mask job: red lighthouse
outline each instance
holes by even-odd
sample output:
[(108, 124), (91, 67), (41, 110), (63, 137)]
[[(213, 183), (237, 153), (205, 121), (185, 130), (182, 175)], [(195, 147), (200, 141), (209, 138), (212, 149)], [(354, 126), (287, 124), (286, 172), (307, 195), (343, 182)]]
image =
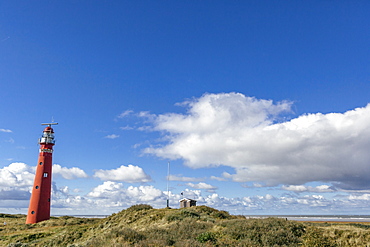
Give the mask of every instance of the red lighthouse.
[(39, 155), (33, 187), (26, 221), (26, 224), (31, 224), (50, 219), (50, 212), (51, 190), (52, 168), (52, 159), (53, 147), (55, 143), (54, 138), (54, 132), (52, 127), (51, 129), (51, 125), (55, 125), (58, 123), (47, 123), (41, 125), (49, 125), (44, 129), (42, 137), (39, 140), (40, 148)]

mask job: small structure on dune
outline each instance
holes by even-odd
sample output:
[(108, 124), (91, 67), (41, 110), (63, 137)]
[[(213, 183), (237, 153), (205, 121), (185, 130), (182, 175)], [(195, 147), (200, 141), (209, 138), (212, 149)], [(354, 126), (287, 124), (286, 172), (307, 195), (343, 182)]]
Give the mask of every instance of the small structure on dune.
[(185, 198), (184, 198), (179, 201), (180, 203), (180, 208), (184, 208), (189, 207), (196, 206), (196, 200)]

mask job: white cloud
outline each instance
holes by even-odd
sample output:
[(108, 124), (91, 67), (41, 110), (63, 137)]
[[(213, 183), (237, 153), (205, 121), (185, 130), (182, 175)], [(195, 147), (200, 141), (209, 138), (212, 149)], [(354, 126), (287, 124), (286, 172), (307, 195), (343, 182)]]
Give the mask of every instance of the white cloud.
[(35, 172), (35, 168), (29, 166), (24, 163), (12, 163), (8, 166), (3, 167), (5, 168), (0, 168), (0, 185), (3, 190), (9, 190), (12, 188), (19, 188), (23, 189), (27, 191), (29, 190), (29, 187), (33, 185), (34, 176)]
[(257, 188), (261, 188), (264, 187), (262, 184), (258, 183), (253, 183), (253, 187)]
[[(358, 207), (367, 210), (369, 204), (366, 194), (361, 197), (359, 193), (358, 196), (343, 197), (342, 199), (328, 199), (321, 195), (311, 195), (299, 196), (299, 194), (295, 194), (284, 196), (277, 196), (269, 194), (238, 198), (240, 197), (232, 198), (222, 196), (216, 193), (204, 197), (201, 190), (195, 190), (185, 189), (183, 192), (183, 197), (191, 198), (197, 200), (197, 205), (206, 205), (221, 210), (225, 210), (235, 214), (242, 214), (271, 213), (282, 214), (307, 212), (308, 213), (332, 213), (334, 208), (338, 212), (342, 212), (343, 208), (352, 208), (354, 202), (362, 204)], [(100, 214), (105, 213), (109, 214), (118, 211), (136, 204), (149, 204), (157, 208), (162, 208), (166, 206), (167, 192), (162, 191), (152, 186), (130, 186), (126, 188), (122, 183), (110, 181), (106, 181), (91, 190), (86, 196), (77, 196), (69, 194), (69, 188), (63, 187), (59, 188), (53, 187), (52, 207), (54, 211), (58, 208), (76, 213), (79, 209), (84, 208), (86, 215), (86, 209)], [(179, 207), (179, 201), (182, 197), (181, 194), (174, 194), (170, 192), (170, 207)]]
[(114, 139), (119, 138), (119, 135), (113, 134), (105, 136), (105, 138), (110, 139)]
[(159, 197), (163, 197), (164, 196), (163, 192), (157, 189), (152, 186), (140, 186), (138, 187), (130, 186), (126, 189), (123, 184), (111, 181), (105, 181), (104, 183), (92, 189), (92, 190), (87, 196), (91, 198), (95, 198), (108, 199), (115, 201), (119, 201), (123, 204), (147, 203), (155, 200)]
[(102, 198), (117, 197), (117, 196), (124, 187), (122, 183), (113, 182), (111, 181), (107, 181), (102, 184), (94, 188), (93, 189), (88, 195), (90, 197), (98, 198)]
[[(17, 200), (25, 201), (21, 203), (24, 207), (28, 207), (29, 197), (30, 199), (30, 193), (33, 185), (35, 174), (35, 166), (29, 166), (24, 163), (13, 163), (0, 169), (0, 197), (3, 204), (0, 204), (0, 208), (6, 204), (13, 202)], [(77, 168), (66, 168), (59, 165), (53, 165), (53, 175), (60, 175), (67, 179), (72, 179), (78, 177), (88, 177), (81, 169)], [(53, 182), (52, 192), (54, 199), (57, 198), (64, 197), (68, 194), (69, 188), (66, 186), (58, 189)], [(18, 203), (13, 203), (13, 206), (8, 207), (12, 207)]]
[(209, 184), (202, 182), (201, 182), (197, 184), (189, 183), (187, 183), (187, 186), (191, 187), (195, 189), (203, 189), (207, 191), (208, 192), (214, 193), (216, 189), (219, 189), (215, 186), (213, 186)]
[(140, 187), (129, 186), (127, 190), (127, 195), (131, 198), (135, 198), (141, 202), (150, 202), (156, 199), (157, 198), (164, 196), (163, 195), (162, 191), (157, 189), (152, 186), (138, 186)]
[(30, 197), (30, 191), (33, 185), (35, 169), (23, 163), (11, 163), (11, 164), (0, 169), (0, 208), (5, 207), (28, 207), (28, 201)]
[(204, 95), (200, 98), (190, 102), (184, 102), (189, 109), (187, 114), (175, 114), (171, 113), (157, 116), (154, 120), (154, 129), (158, 131), (163, 131), (169, 133), (169, 145), (159, 148), (147, 148), (144, 152), (151, 153), (166, 158), (181, 158), (185, 160), (187, 165), (193, 168), (215, 166), (223, 164), (227, 165), (231, 165), (239, 159), (244, 149), (249, 148), (246, 144), (251, 145), (250, 140), (251, 135), (250, 130), (256, 129), (260, 129), (269, 125), (273, 122), (279, 113), (290, 111), (290, 103), (286, 102), (282, 102), (275, 104), (270, 100), (260, 100), (242, 95), (242, 94), (231, 93), (229, 94), (208, 94)]
[(129, 126), (123, 126), (125, 127), (120, 127), (121, 130), (130, 130), (135, 129), (133, 127)]
[(359, 200), (370, 201), (370, 194), (366, 193), (365, 194), (355, 195), (350, 195), (349, 198), (351, 200)]
[(82, 169), (75, 167), (70, 168), (64, 167), (59, 166), (61, 165), (55, 164), (54, 164), (52, 168), (53, 170), (53, 175), (59, 175), (63, 177), (65, 179), (70, 179), (83, 178), (87, 178), (88, 176)]
[[(201, 190), (195, 190), (185, 189), (185, 190), (181, 192), (181, 197), (184, 198), (189, 198), (198, 200), (200, 202), (204, 202), (204, 196), (203, 198)], [(178, 198), (180, 197), (175, 197)]]
[(220, 181), (227, 181), (227, 179), (220, 177), (215, 176), (211, 176), (210, 179)]
[(285, 185), (281, 187), (283, 188), (281, 189), (296, 192), (312, 192), (321, 193), (330, 192), (334, 192), (335, 190), (332, 186), (326, 185), (322, 185), (314, 187), (310, 186), (300, 185), (289, 185), (287, 186)]
[(147, 175), (141, 167), (131, 165), (125, 166), (123, 165), (119, 167), (120, 168), (109, 170), (102, 170), (102, 169), (95, 171), (94, 177), (96, 177), (102, 180), (107, 181), (109, 180), (114, 181), (121, 181), (130, 183), (141, 182), (147, 182), (151, 181), (151, 179), (149, 175)]
[[(370, 205), (370, 194), (357, 192), (350, 194), (343, 192), (334, 191), (337, 195), (330, 194), (329, 198), (319, 194), (302, 195), (298, 193), (283, 193), (283, 195), (269, 194), (244, 197), (227, 197), (214, 193), (204, 196), (201, 191), (214, 188), (213, 186), (205, 183), (187, 184), (194, 189), (184, 189), (184, 197), (197, 200), (197, 205), (206, 205), (221, 210), (225, 210), (235, 214), (263, 214), (267, 212), (271, 214), (314, 213), (318, 214), (337, 213), (350, 213), (356, 208), (356, 212), (366, 213)], [(90, 190), (89, 194), (75, 194), (70, 193), (80, 193), (78, 189), (67, 186), (57, 186), (53, 181), (52, 188), (52, 214), (110, 214), (131, 206), (137, 204), (145, 203), (157, 208), (162, 208), (166, 206), (167, 192), (159, 190), (153, 186), (132, 186), (126, 187), (121, 183), (113, 181), (106, 181)], [(0, 169), (0, 208), (2, 212), (15, 213), (26, 213), (29, 202), (30, 192), (33, 182), (35, 169), (23, 163), (14, 163)], [(291, 191), (311, 191), (316, 193), (331, 189), (324, 185), (314, 187), (306, 186), (285, 186)], [(182, 197), (180, 193), (174, 194), (170, 190), (170, 207), (179, 207), (179, 201)]]
[(12, 130), (8, 129), (0, 129), (0, 132), (11, 133), (12, 133)]
[(105, 181), (104, 183), (92, 189), (91, 193), (88, 193), (84, 201), (90, 201), (91, 204), (102, 212), (106, 211), (110, 211), (110, 213), (118, 211), (136, 204), (150, 204), (154, 206), (165, 207), (166, 196), (161, 190), (157, 189), (152, 186), (140, 186), (138, 187), (130, 186), (126, 189), (122, 183), (110, 181)]
[(266, 194), (265, 199), (268, 200), (274, 200), (277, 199), (273, 196), (269, 194)]
[(127, 110), (121, 113), (121, 114), (116, 117), (118, 118), (124, 118), (129, 115), (133, 113), (133, 111), (131, 110)]
[(169, 175), (169, 180), (172, 181), (176, 181), (191, 182), (202, 181), (205, 179), (203, 178), (187, 177), (185, 177), (181, 175)]
[(274, 186), (280, 184), (296, 185), (314, 181), (331, 182), (344, 189), (363, 189), (370, 188), (370, 183), (368, 179), (370, 175), (370, 153), (367, 149), (370, 145), (370, 105), (342, 113), (320, 114), (322, 113), (303, 115), (289, 121), (277, 122), (280, 114), (290, 111), (291, 103), (286, 101), (275, 103), (270, 100), (261, 100), (249, 97), (236, 93), (206, 94), (199, 98), (183, 104), (189, 108), (187, 114), (180, 114), (170, 113), (156, 116), (152, 115), (153, 129), (167, 134), (168, 142), (161, 146), (145, 148), (144, 152), (168, 159), (183, 159), (186, 165), (192, 168), (202, 168), (223, 165), (235, 168), (235, 174), (230, 174), (229, 178), (237, 182), (261, 182), (269, 186)]
[(6, 140), (4, 141), (12, 144), (15, 143), (15, 140), (12, 138), (7, 139), (9, 140)]
[(321, 195), (305, 195), (305, 196), (296, 200), (299, 204), (309, 205), (311, 207), (323, 207), (330, 206), (331, 202)]

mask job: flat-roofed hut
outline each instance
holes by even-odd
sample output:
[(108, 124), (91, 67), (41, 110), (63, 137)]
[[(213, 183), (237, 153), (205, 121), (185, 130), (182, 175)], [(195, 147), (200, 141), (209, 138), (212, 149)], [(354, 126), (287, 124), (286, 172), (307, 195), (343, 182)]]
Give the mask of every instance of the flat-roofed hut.
[(180, 203), (180, 208), (184, 208), (189, 207), (196, 206), (196, 200), (185, 198), (184, 198), (179, 201)]

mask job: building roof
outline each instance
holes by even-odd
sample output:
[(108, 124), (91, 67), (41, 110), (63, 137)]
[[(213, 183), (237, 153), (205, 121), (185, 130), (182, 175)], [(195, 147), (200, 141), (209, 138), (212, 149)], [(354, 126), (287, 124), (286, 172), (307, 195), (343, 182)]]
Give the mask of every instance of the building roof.
[(196, 203), (196, 200), (187, 198), (182, 198), (184, 199), (179, 200), (179, 202), (186, 201), (195, 201)]

